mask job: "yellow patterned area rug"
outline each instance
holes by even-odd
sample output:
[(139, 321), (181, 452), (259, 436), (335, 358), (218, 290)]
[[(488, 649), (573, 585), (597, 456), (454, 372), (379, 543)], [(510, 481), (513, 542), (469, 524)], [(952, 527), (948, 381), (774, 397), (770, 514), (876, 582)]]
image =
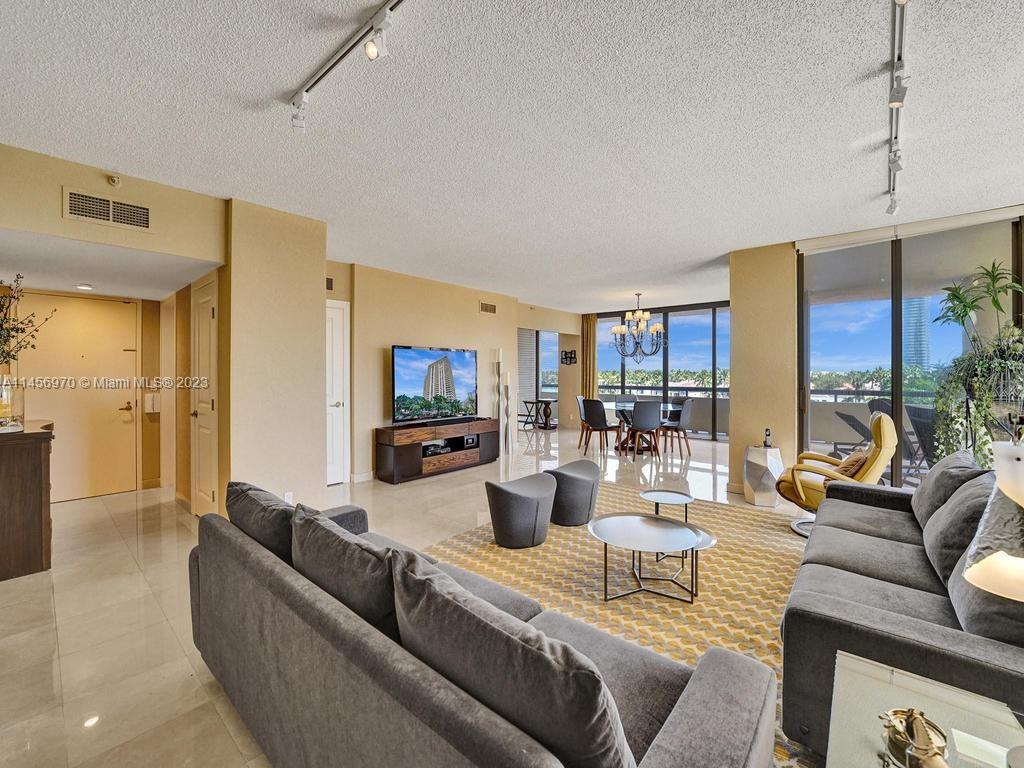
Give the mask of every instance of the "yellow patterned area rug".
[[(643, 593), (608, 602), (603, 601), (603, 545), (589, 534), (586, 526), (570, 527), (551, 525), (544, 545), (515, 551), (494, 544), (490, 525), (480, 526), (429, 548), (430, 555), (487, 577), (536, 599), (547, 609), (553, 609), (693, 666), (708, 647), (721, 646), (752, 656), (775, 669), (781, 682), (782, 663), (779, 627), (783, 610), (800, 563), (805, 540), (792, 533), (785, 517), (772, 512), (696, 500), (689, 507), (689, 521), (708, 530), (719, 539), (715, 547), (700, 554), (699, 596), (693, 605)], [(619, 512), (653, 512), (653, 506), (639, 498), (638, 489), (601, 482), (597, 515)], [(609, 589), (612, 594), (634, 587), (629, 573), (630, 552), (609, 547)], [(819, 765), (810, 755), (788, 742), (777, 726), (775, 757), (779, 768), (806, 768)], [(679, 560), (667, 560), (655, 566), (652, 558), (644, 560), (644, 574), (669, 575), (679, 567)], [(682, 507), (661, 506), (661, 514), (682, 520)]]

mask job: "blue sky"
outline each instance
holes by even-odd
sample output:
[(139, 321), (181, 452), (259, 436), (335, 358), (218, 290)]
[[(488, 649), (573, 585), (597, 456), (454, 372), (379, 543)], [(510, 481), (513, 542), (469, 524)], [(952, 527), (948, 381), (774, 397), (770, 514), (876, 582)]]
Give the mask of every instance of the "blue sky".
[[(811, 306), (810, 367), (812, 371), (836, 371), (865, 370), (890, 366), (891, 317), (890, 304), (887, 300), (845, 302)], [(941, 295), (929, 296), (928, 326), (927, 330), (930, 340), (930, 359), (932, 364), (947, 363), (962, 353), (962, 332), (957, 326), (941, 325), (931, 322), (938, 314)]]
[(412, 349), (396, 349), (394, 357), (395, 395), (422, 396), (424, 379), (428, 365), (446, 355), (449, 359), (453, 370), (457, 399), (464, 400), (476, 390), (476, 351), (455, 351)]
[[(710, 310), (694, 313), (669, 315), (669, 369), (699, 370), (711, 368), (712, 343), (711, 339), (712, 319)], [(618, 370), (621, 358), (611, 345), (610, 328), (617, 320), (599, 320), (597, 351), (599, 370)], [(719, 347), (718, 351), (720, 366), (728, 367), (730, 323), (728, 310), (718, 310)], [(632, 360), (627, 360), (627, 369), (660, 370), (662, 365), (660, 356), (646, 359), (639, 365)]]

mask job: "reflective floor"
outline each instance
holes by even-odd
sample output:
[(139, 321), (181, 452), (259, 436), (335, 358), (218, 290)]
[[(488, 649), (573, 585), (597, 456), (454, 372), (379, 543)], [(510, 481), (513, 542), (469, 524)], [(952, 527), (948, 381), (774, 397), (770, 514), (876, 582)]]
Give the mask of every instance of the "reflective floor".
[[(53, 569), (49, 572), (0, 583), (0, 766), (163, 766), (262, 766), (269, 765), (191, 642), (187, 555), (196, 542), (197, 520), (174, 503), (171, 490), (159, 489), (53, 505)], [(368, 509), (372, 528), (414, 546), (425, 547), (488, 521), (483, 480), (518, 477), (579, 458), (576, 432), (529, 432), (521, 438), (512, 456), (494, 464), (396, 486), (373, 482), (331, 488), (332, 503), (356, 503)], [(639, 488), (666, 486), (687, 489), (697, 498), (744, 505), (742, 498), (726, 494), (728, 444), (692, 440), (693, 457), (639, 458), (635, 461), (591, 449), (589, 457), (600, 463), (605, 480)], [(779, 514), (796, 516), (795, 507), (779, 506)]]

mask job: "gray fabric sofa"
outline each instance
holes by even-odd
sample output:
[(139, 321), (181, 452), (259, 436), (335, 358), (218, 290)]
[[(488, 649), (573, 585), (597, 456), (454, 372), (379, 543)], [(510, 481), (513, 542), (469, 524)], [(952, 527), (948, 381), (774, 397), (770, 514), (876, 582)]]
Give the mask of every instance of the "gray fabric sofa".
[[(927, 512), (908, 490), (837, 481), (829, 484), (805, 549), (805, 555), (783, 616), (783, 730), (788, 737), (823, 755), (827, 750), (836, 656), (840, 650), (1006, 703), (1014, 712), (1024, 713), (1024, 628), (1017, 605), (973, 587), (963, 579), (963, 551), (976, 529), (979, 515), (995, 478), (979, 469), (954, 478), (950, 487), (924, 491), (938, 495)], [(991, 617), (1010, 615), (1001, 630), (1021, 628), (1018, 645), (967, 631), (962, 626), (978, 618), (970, 614), (980, 606)], [(974, 486), (952, 493), (951, 488), (967, 484), (967, 477)]]
[[(190, 554), (193, 636), (202, 657), (273, 764), (293, 768), (329, 766), (562, 766), (548, 748), (479, 702), (367, 622), (233, 524), (214, 514), (200, 520), (198, 545)], [(641, 768), (766, 768), (772, 764), (777, 686), (773, 671), (755, 660), (723, 649), (710, 649), (693, 668), (541, 607), (536, 601), (472, 573), (441, 563), (436, 566), (476, 596), (568, 644), (594, 662), (615, 701), (632, 755)], [(330, 514), (342, 526), (381, 546), (407, 548), (367, 529), (365, 513)]]

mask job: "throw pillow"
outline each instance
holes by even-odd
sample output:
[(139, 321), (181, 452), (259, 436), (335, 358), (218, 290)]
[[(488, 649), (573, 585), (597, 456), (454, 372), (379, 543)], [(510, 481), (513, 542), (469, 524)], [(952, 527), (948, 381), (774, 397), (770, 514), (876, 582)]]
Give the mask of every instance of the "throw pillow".
[(975, 537), (980, 520), (995, 486), (994, 472), (987, 472), (961, 485), (950, 497), (928, 520), (923, 530), (924, 547), (930, 562), (943, 583), (947, 584), (959, 560)]
[[(869, 456), (868, 453), (862, 450), (856, 450), (850, 454), (838, 465), (834, 467), (834, 471), (847, 477), (852, 478), (857, 474), (867, 461)], [(822, 485), (826, 487), (833, 478), (825, 478)]]
[(919, 525), (924, 528), (930, 518), (950, 497), (963, 484), (987, 471), (978, 466), (969, 451), (960, 451), (944, 458), (931, 467), (912, 497), (911, 506)]
[(966, 551), (959, 560), (949, 581), (949, 594), (954, 610), (961, 625), (967, 632), (1024, 648), (1024, 602), (1008, 599), (974, 586), (964, 578), (967, 555)]
[(248, 483), (231, 481), (227, 484), (226, 505), (229, 520), (237, 527), (287, 563), (291, 564), (291, 543), (292, 529), (291, 525), (294, 507), (272, 494)]
[(634, 768), (637, 764), (628, 746), (615, 702), (594, 663), (564, 642), (558, 641), (469, 593), (448, 576), (413, 553), (392, 551), (391, 558), (395, 589), (395, 607), (403, 646), (439, 673), (544, 745), (568, 768)]
[(292, 554), (293, 564), (297, 571), (341, 602), (364, 620), (395, 641), (399, 639), (396, 619), (391, 569), (388, 559), (388, 550), (344, 529), (319, 512), (299, 504), (293, 517)]

